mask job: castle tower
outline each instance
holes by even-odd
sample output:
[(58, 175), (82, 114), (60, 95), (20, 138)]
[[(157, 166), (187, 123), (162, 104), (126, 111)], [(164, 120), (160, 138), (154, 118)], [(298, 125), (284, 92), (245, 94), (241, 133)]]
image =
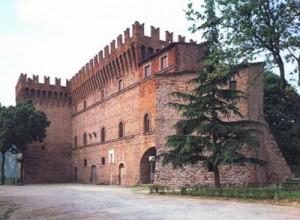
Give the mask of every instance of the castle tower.
[(71, 166), (72, 146), (71, 131), (71, 99), (68, 88), (69, 84), (67, 80), (66, 86), (61, 86), (61, 80), (57, 78), (55, 80), (55, 84), (51, 86), (49, 77), (45, 77), (43, 83), (39, 83), (39, 77), (34, 75), (32, 78), (28, 78), (26, 74), (21, 74), (16, 87), (16, 102), (19, 103), (24, 101), (31, 100), (36, 109), (44, 112), (51, 123), (49, 128), (47, 130), (47, 136), (43, 143), (35, 143), (27, 146), (24, 156), (24, 179), (25, 183), (68, 182), (72, 181)]

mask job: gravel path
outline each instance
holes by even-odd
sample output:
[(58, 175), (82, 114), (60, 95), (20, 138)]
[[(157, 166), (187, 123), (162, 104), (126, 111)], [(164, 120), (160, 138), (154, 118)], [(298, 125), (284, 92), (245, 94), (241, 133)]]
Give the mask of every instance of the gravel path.
[(103, 220), (127, 220), (131, 219), (142, 220), (163, 220), (167, 219), (178, 220), (233, 220), (237, 219), (244, 220), (260, 220), (264, 219), (269, 220), (279, 220), (300, 219), (300, 208), (278, 206), (259, 204), (252, 204), (227, 201), (204, 200), (196, 198), (148, 195), (135, 192), (131, 189), (111, 186), (100, 186), (64, 184), (60, 185), (40, 185), (18, 186), (0, 186), (0, 220), (31, 219), (57, 219), (86, 220), (92, 219)]

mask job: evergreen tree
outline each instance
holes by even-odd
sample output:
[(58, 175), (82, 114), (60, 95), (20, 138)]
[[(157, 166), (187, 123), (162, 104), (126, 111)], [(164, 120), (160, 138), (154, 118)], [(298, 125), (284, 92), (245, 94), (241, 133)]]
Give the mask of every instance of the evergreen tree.
[[(203, 22), (201, 26), (193, 26), (194, 31), (203, 30), (203, 37), (207, 40), (209, 51), (203, 67), (198, 73), (196, 78), (190, 82), (194, 88), (190, 93), (185, 93), (177, 92), (172, 95), (180, 99), (180, 102), (170, 103), (170, 106), (178, 110), (182, 114), (182, 119), (177, 122), (175, 126), (178, 132), (174, 135), (168, 137), (167, 144), (170, 148), (169, 151), (162, 155), (164, 164), (168, 163), (172, 163), (175, 167), (187, 164), (196, 164), (202, 161), (207, 167), (213, 169), (215, 180), (215, 187), (220, 187), (220, 166), (225, 164), (229, 165), (234, 164), (238, 164), (243, 165), (247, 163), (264, 163), (256, 158), (249, 157), (243, 153), (244, 149), (248, 148), (252, 149), (258, 146), (258, 142), (255, 136), (255, 130), (252, 126), (258, 124), (251, 121), (241, 120), (242, 116), (236, 103), (245, 96), (235, 88), (229, 88), (228, 84), (231, 79), (235, 77), (238, 72), (238, 67), (233, 64), (230, 54), (223, 51), (220, 42), (219, 26), (221, 21), (215, 13), (215, 0), (204, 0), (204, 13), (203, 15), (193, 10), (192, 4), (190, 4), (187, 14), (191, 20), (200, 18)], [(227, 120), (233, 117), (237, 120)]]

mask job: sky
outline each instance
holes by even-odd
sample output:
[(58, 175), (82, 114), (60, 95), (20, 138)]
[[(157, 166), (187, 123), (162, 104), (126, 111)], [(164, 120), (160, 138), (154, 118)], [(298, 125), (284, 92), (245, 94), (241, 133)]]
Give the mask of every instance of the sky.
[[(63, 85), (66, 79), (70, 79), (87, 62), (127, 28), (131, 26), (136, 20), (145, 24), (145, 34), (149, 35), (151, 25), (161, 28), (161, 38), (164, 38), (164, 31), (167, 30), (174, 32), (174, 37), (179, 34), (186, 36), (189, 39), (193, 39), (201, 43), (201, 37), (199, 33), (195, 35), (191, 34), (188, 30), (190, 24), (186, 19), (184, 11), (187, 7), (189, 0), (75, 0), (0, 0), (0, 103), (3, 105), (11, 105), (15, 104), (15, 87), (20, 73), (26, 73), (30, 76), (35, 74), (40, 76), (40, 81), (43, 81), (44, 75), (51, 77), (51, 82), (54, 83), (54, 77), (62, 78)], [(194, 0), (198, 3), (197, 8), (201, 4), (202, 0)]]
[(145, 31), (148, 36), (151, 25), (161, 28), (161, 38), (164, 38), (164, 31), (167, 30), (174, 32), (174, 37), (179, 34), (184, 35), (199, 42), (200, 36), (191, 35), (188, 30), (189, 24), (186, 19), (184, 11), (187, 8), (188, 0), (77, 0), (0, 0), (0, 103), (3, 105), (11, 105), (15, 104), (15, 87), (20, 73), (26, 73), (30, 76), (34, 74), (40, 75), (40, 81), (43, 81), (44, 75), (51, 76), (51, 81), (53, 84), (55, 76), (61, 78), (64, 84), (66, 79), (70, 79), (81, 67), (127, 28), (131, 26), (136, 20), (145, 24)]

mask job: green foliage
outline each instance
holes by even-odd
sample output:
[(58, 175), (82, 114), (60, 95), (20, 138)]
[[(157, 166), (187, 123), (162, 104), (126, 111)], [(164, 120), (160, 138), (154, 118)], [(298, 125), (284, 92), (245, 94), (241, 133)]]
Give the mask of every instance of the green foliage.
[[(3, 107), (0, 108), (0, 148), (3, 157), (9, 149), (12, 153), (24, 153), (26, 145), (38, 141), (42, 141), (46, 136), (46, 129), (50, 124), (46, 116), (43, 112), (37, 111), (34, 107), (31, 102), (27, 102), (23, 103), (19, 103), (15, 106)], [(3, 159), (2, 168), (4, 167), (4, 161)], [(2, 179), (2, 183), (5, 181)], [(4, 172), (4, 169), (1, 170)], [(4, 177), (4, 174), (1, 176)], [(22, 160), (21, 165), (22, 167)]]
[(295, 71), (300, 70), (300, 10), (299, 3), (295, 0), (218, 0), (218, 10), (222, 19), (222, 27), (224, 31), (224, 43), (233, 49), (238, 58), (243, 59), (254, 59), (258, 55), (264, 54), (267, 58), (266, 61), (271, 65), (275, 64), (279, 67), (281, 79), (281, 82), (286, 85), (285, 75), (286, 75), (284, 64), (286, 62), (296, 63)]
[[(203, 24), (206, 25), (217, 24), (219, 29), (218, 36), (224, 48), (226, 47), (226, 53), (234, 56), (236, 62), (246, 63), (260, 57), (265, 56), (265, 60), (270, 67), (277, 66), (279, 69), (281, 82), (283, 87), (287, 85), (285, 77), (286, 77), (285, 63), (291, 63), (294, 67), (292, 74), (298, 72), (299, 76), (299, 84), (300, 82), (300, 3), (295, 0), (205, 0), (202, 9), (196, 10), (190, 1), (187, 12), (188, 19), (194, 22), (192, 29), (194, 32), (203, 29), (203, 25), (196, 25), (199, 22), (207, 21)], [(214, 11), (206, 9), (213, 5)], [(209, 38), (204, 38), (210, 40)]]
[(10, 106), (1, 111), (0, 120), (0, 130), (2, 145), (8, 147), (10, 150), (12, 145), (15, 145), (19, 152), (23, 152), (25, 146), (30, 143), (38, 141), (42, 141), (46, 134), (46, 129), (50, 124), (46, 116), (43, 112), (37, 111), (34, 107), (31, 102), (27, 102), (23, 103), (19, 103), (15, 106)]
[(243, 188), (233, 187), (223, 188), (215, 189), (217, 188), (197, 187), (182, 187), (181, 190), (180, 194), (183, 195), (201, 196), (214, 197), (227, 197), (231, 198), (250, 199), (283, 199), (296, 200), (300, 200), (300, 193), (299, 189), (277, 188)]
[(280, 88), (280, 80), (278, 76), (274, 74), (270, 73), (265, 73), (264, 104), (264, 110), (265, 118), (268, 123), (273, 134), (281, 150), (287, 161), (291, 165), (300, 165), (300, 100), (300, 95), (289, 85), (285, 88)]
[[(195, 88), (189, 93), (183, 93), (179, 92), (171, 94), (178, 98), (181, 102), (170, 103), (170, 106), (178, 110), (182, 114), (182, 119), (175, 124), (178, 134), (168, 137), (167, 144), (171, 149), (166, 153), (162, 155), (164, 163), (171, 163), (175, 166), (182, 166), (186, 164), (196, 164), (201, 161), (208, 167), (211, 167), (215, 176), (215, 186), (219, 188), (220, 184), (219, 166), (225, 164), (238, 164), (243, 165), (247, 163), (261, 163), (263, 162), (255, 158), (249, 157), (242, 153), (244, 149), (251, 149), (258, 146), (258, 142), (255, 136), (253, 126), (257, 124), (251, 121), (240, 120), (242, 116), (236, 103), (241, 99), (244, 98), (242, 92), (229, 88), (228, 83), (232, 79), (238, 74), (238, 66), (234, 65), (232, 57), (223, 50), (220, 43), (219, 26), (219, 20), (215, 13), (215, 1), (205, 0), (205, 7), (202, 24), (198, 27), (194, 26), (193, 30), (201, 30), (204, 32), (203, 36), (208, 42), (209, 51), (202, 69), (198, 72), (197, 77), (190, 82), (192, 88)], [(187, 12), (190, 17), (196, 16), (193, 11)], [(227, 120), (233, 116), (236, 120)]]

